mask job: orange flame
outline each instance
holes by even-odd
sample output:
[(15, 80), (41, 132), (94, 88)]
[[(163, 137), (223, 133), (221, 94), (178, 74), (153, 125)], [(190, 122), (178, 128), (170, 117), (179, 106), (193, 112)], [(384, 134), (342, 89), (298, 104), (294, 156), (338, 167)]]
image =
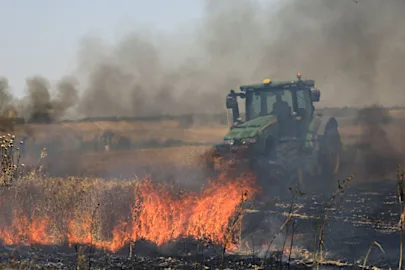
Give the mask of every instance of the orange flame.
[[(242, 200), (241, 195), (245, 191), (251, 197), (256, 191), (253, 177), (248, 175), (234, 179), (228, 178), (223, 174), (214, 180), (210, 181), (206, 189), (199, 193), (176, 194), (161, 184), (153, 184), (149, 178), (144, 179), (138, 183), (134, 189), (134, 198), (132, 202), (128, 202), (131, 206), (130, 216), (123, 214), (117, 218), (113, 217), (111, 228), (101, 222), (99, 213), (104, 211), (105, 205), (100, 204), (99, 209), (86, 207), (81, 204), (69, 213), (55, 213), (43, 208), (51, 206), (45, 206), (34, 212), (32, 207), (24, 210), (17, 208), (15, 203), (9, 193), (3, 194), (0, 204), (0, 211), (7, 211), (7, 207), (12, 208), (13, 213), (8, 223), (0, 220), (0, 240), (6, 245), (28, 245), (39, 244), (43, 245), (74, 244), (85, 244), (115, 252), (122, 248), (128, 243), (143, 239), (154, 243), (160, 246), (170, 241), (185, 237), (191, 237), (195, 239), (208, 239), (216, 244), (227, 245), (229, 249), (235, 247), (235, 239), (229, 240), (226, 236), (230, 229), (229, 222), (237, 213)], [(115, 214), (121, 213), (120, 209), (112, 209)], [(39, 205), (41, 196), (37, 196), (38, 200), (33, 202)], [(11, 202), (11, 206), (6, 203), (8, 198)], [(52, 201), (48, 204), (58, 204)], [(110, 228), (106, 233), (106, 229)]]

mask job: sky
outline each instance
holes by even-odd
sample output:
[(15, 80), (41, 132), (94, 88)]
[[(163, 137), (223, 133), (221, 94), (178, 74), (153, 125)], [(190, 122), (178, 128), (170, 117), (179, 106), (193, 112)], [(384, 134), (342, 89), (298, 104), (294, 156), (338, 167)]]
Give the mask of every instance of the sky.
[[(110, 45), (109, 49), (127, 49), (136, 55), (116, 57), (126, 65), (139, 56), (138, 64), (144, 73), (148, 71), (148, 64), (156, 71), (150, 58), (141, 48), (133, 48), (131, 40), (127, 43), (123, 42), (123, 37), (134, 38), (128, 34), (149, 31), (160, 39), (152, 42), (166, 66), (160, 74), (164, 80), (168, 72), (175, 73), (179, 67), (170, 65), (171, 60), (189, 71), (178, 76), (170, 86), (181, 92), (187, 89), (190, 78), (204, 82), (199, 84), (200, 90), (207, 94), (206, 89), (226, 89), (237, 86), (240, 82), (253, 82), (268, 76), (285, 79), (293, 72), (300, 71), (309, 78), (315, 79), (322, 92), (322, 104), (338, 106), (354, 105), (377, 102), (388, 106), (405, 102), (401, 89), (400, 74), (405, 56), (403, 44), (405, 37), (403, 11), (405, 7), (403, 0), (392, 0), (390, 6), (379, 0), (348, 1), (322, 0), (239, 0), (239, 5), (235, 4), (236, 0), (85, 0), (18, 0), (10, 1), (2, 0), (0, 7), (2, 12), (0, 18), (0, 75), (8, 79), (13, 95), (20, 98), (25, 95), (27, 78), (39, 75), (48, 79), (53, 87), (63, 77), (73, 75), (80, 80), (79, 91), (84, 92), (90, 89), (91, 78), (82, 71), (92, 71), (91, 67), (79, 68), (83, 62), (92, 64), (92, 52), (97, 59), (97, 46), (88, 46), (83, 50), (83, 39), (90, 36), (98, 38)], [(265, 3), (266, 7), (246, 4), (251, 1)], [(131, 49), (118, 47), (129, 43)], [(141, 75), (142, 79), (148, 81), (150, 77)], [(202, 64), (207, 64), (206, 70), (201, 70)], [(149, 84), (143, 87), (151, 90)], [(229, 8), (237, 6), (236, 11)], [(186, 68), (192, 64), (191, 71)]]
[(169, 1), (163, 0), (122, 0), (118, 1), (98, 0), (88, 0), (84, 1), (74, 0), (36, 0), (34, 1), (1, 1), (0, 32), (1, 41), (0, 58), (0, 75), (8, 78), (13, 94), (20, 97), (24, 94), (25, 80), (28, 76), (40, 75), (44, 76), (52, 81), (57, 80), (64, 75), (72, 72), (75, 67), (78, 46), (80, 39), (89, 34), (98, 36), (111, 41), (139, 26), (151, 28), (155, 31), (167, 33), (175, 31), (181, 27), (186, 27), (191, 21), (198, 20), (203, 14), (204, 4), (203, 0), (173, 0)]

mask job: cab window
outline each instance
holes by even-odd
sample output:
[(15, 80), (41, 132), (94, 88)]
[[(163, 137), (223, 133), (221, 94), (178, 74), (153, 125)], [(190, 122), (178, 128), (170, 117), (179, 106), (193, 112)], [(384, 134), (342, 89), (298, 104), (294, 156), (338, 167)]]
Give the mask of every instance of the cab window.
[[(288, 104), (292, 111), (293, 105), (292, 98), (292, 94), (290, 90), (278, 90), (280, 91), (265, 92), (255, 93), (252, 95), (251, 118), (254, 118), (263, 115), (271, 114), (273, 110), (273, 106), (276, 102), (276, 93), (281, 94), (282, 100), (288, 103)], [(263, 105), (265, 105), (264, 107), (263, 109)]]
[(298, 107), (297, 114), (301, 116), (306, 118), (310, 116), (312, 110), (312, 106), (310, 98), (310, 94), (308, 90), (297, 90), (297, 103)]

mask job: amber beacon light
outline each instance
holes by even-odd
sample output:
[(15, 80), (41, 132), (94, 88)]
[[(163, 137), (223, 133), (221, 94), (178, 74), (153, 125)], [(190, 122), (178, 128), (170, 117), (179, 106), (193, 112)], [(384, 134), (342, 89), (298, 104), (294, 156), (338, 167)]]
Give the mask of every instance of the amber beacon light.
[(271, 79), (267, 78), (263, 80), (263, 84), (267, 84), (271, 83)]

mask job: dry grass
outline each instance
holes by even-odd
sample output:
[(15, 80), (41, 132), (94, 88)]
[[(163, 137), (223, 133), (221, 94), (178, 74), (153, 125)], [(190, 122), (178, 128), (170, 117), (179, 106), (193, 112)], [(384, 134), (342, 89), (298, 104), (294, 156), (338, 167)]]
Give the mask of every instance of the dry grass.
[[(62, 136), (76, 138), (79, 134), (86, 141), (93, 139), (94, 135), (104, 130), (108, 129), (114, 132), (129, 138), (132, 142), (152, 140), (177, 140), (187, 142), (199, 142), (214, 143), (220, 141), (228, 129), (225, 125), (214, 124), (207, 126), (182, 127), (180, 122), (175, 120), (163, 120), (159, 121), (147, 121), (129, 122), (125, 121), (111, 122), (104, 121), (92, 122), (70, 123), (43, 125), (32, 124), (27, 126), (32, 130), (38, 140), (46, 140), (50, 137), (58, 137)], [(346, 117), (337, 117), (340, 124), (339, 130), (344, 138), (356, 137), (362, 134), (362, 128), (353, 124), (355, 116), (350, 116)], [(401, 120), (405, 119), (405, 110), (392, 110), (391, 113), (393, 118), (397, 120)], [(387, 125), (387, 132), (394, 134), (398, 133), (398, 124)], [(13, 133), (18, 136), (23, 134), (26, 126), (17, 125)]]
[(23, 135), (26, 127), (30, 128), (38, 141), (48, 140), (52, 137), (61, 137), (59, 136), (74, 138), (81, 136), (85, 142), (93, 139), (95, 134), (101, 133), (104, 130), (110, 130), (115, 133), (119, 134), (128, 138), (133, 142), (140, 142), (152, 140), (157, 140), (161, 141), (168, 140), (176, 140), (191, 143), (199, 142), (214, 143), (220, 141), (227, 130), (226, 126), (215, 125), (211, 126), (186, 128), (181, 127), (179, 123), (175, 121), (133, 122), (119, 121), (121, 122), (102, 122), (80, 123), (70, 123), (43, 125), (36, 125), (16, 126), (14, 133), (17, 136)]
[[(79, 139), (86, 143), (93, 140), (95, 135), (100, 133), (104, 130), (110, 130), (115, 133), (128, 138), (132, 143), (159, 142), (172, 141), (183, 142), (187, 144), (200, 143), (214, 144), (220, 142), (228, 129), (226, 125), (215, 124), (202, 126), (187, 127), (183, 127), (179, 121), (173, 120), (159, 120), (155, 121), (145, 121), (129, 122), (125, 121), (111, 122), (104, 121), (92, 122), (70, 123), (43, 125), (38, 125), (34, 124), (25, 126), (17, 125), (13, 133), (17, 136), (25, 134), (28, 127), (38, 142), (52, 140), (56, 138), (60, 139), (68, 146), (73, 143), (77, 144)], [(356, 140), (365, 131), (359, 126), (355, 126), (353, 123), (355, 116), (349, 116), (345, 117), (337, 117), (340, 124), (339, 130), (345, 143), (350, 143)], [(405, 146), (400, 137), (402, 125), (397, 122), (385, 127), (393, 142), (402, 144), (401, 149), (405, 150)], [(393, 110), (392, 113), (393, 118), (400, 121), (405, 119), (405, 110)]]
[[(1, 229), (0, 234), (4, 243), (13, 244), (17, 240), (16, 244), (33, 243), (52, 244), (61, 241), (62, 243), (67, 240), (59, 237), (68, 237), (66, 232), (70, 231), (73, 237), (79, 237), (84, 241), (88, 241), (88, 235), (92, 232), (87, 228), (92, 226), (91, 217), (98, 204), (103, 206), (97, 214), (96, 222), (103, 225), (96, 230), (97, 238), (101, 235), (107, 239), (111, 239), (114, 227), (122, 216), (131, 216), (131, 202), (134, 202), (134, 183), (129, 181), (110, 181), (94, 178), (61, 178), (27, 177), (11, 188), (1, 190), (1, 198), (0, 205), (2, 210), (0, 219)], [(69, 223), (73, 221), (71, 228)]]
[(199, 157), (209, 149), (209, 146), (179, 146), (181, 147), (176, 147), (153, 149), (144, 149), (114, 152), (101, 153), (92, 153), (82, 156), (82, 161), (85, 166), (94, 166), (98, 164), (100, 166), (113, 165), (114, 161), (119, 161), (120, 165), (128, 165), (145, 166), (162, 165), (188, 167), (194, 168), (201, 166)]
[[(109, 129), (130, 139), (132, 143), (144, 143), (150, 141), (163, 142), (168, 139), (188, 143), (201, 143), (214, 144), (220, 142), (227, 131), (227, 127), (219, 125), (205, 126), (200, 126), (189, 128), (182, 127), (178, 121), (166, 121), (113, 122), (71, 123), (44, 125), (32, 125), (28, 126), (38, 141), (50, 142), (54, 145), (61, 146), (66, 150), (75, 148), (80, 149), (80, 135), (84, 141), (90, 141), (104, 129)], [(132, 171), (137, 171), (139, 167), (147, 168), (152, 167), (161, 167), (163, 171), (167, 166), (188, 167), (201, 167), (201, 154), (210, 148), (206, 146), (182, 146), (154, 149), (142, 149), (105, 153), (81, 153), (77, 151), (64, 155), (65, 163), (73, 163), (69, 167), (74, 167), (75, 175), (102, 175), (106, 173), (118, 176), (120, 171), (128, 171), (128, 168), (136, 168)], [(338, 119), (342, 124), (339, 128), (343, 141), (345, 145), (358, 141), (364, 131), (362, 127), (351, 125), (353, 116)], [(401, 139), (402, 127), (396, 123), (385, 126), (388, 139), (395, 147), (405, 154), (405, 141)], [(22, 135), (26, 127), (17, 125), (15, 135)], [(30, 157), (25, 163), (35, 162), (39, 153), (35, 153), (35, 157)], [(59, 138), (60, 142), (52, 141)]]
[(0, 189), (0, 240), (7, 245), (42, 245), (81, 244), (116, 252), (130, 243), (143, 239), (159, 246), (182, 237), (191, 237), (197, 239), (208, 239), (214, 243), (232, 245), (225, 236), (235, 229), (228, 224), (240, 203), (240, 194), (249, 194), (254, 190), (251, 186), (251, 179), (247, 176), (231, 179), (221, 175), (200, 193), (185, 193), (170, 185), (154, 183), (147, 179), (129, 181), (71, 177), (67, 178), (52, 178), (35, 175), (28, 175), (10, 187)]
[(390, 110), (390, 113), (394, 118), (399, 119), (405, 119), (405, 110), (401, 109), (392, 109), (394, 110)]
[[(176, 174), (178, 179), (183, 174), (183, 178), (189, 175), (188, 179), (183, 180), (192, 182), (193, 178), (198, 176), (203, 170), (205, 165), (202, 160), (202, 155), (211, 148), (204, 146), (184, 146), (182, 147), (175, 147), (156, 149), (143, 149), (137, 150), (102, 153), (93, 153), (85, 155), (79, 157), (79, 162), (75, 163), (81, 167), (75, 171), (81, 171), (80, 175), (110, 176), (123, 177), (130, 177), (136, 175), (140, 177), (150, 174), (154, 175), (160, 179), (165, 178), (170, 178)], [(194, 177), (191, 172), (194, 171)], [(197, 183), (188, 183), (192, 185)]]
[[(15, 227), (14, 233), (21, 239), (27, 241), (32, 233), (33, 221), (37, 218), (47, 218), (53, 221), (52, 227), (47, 227), (48, 235), (59, 235), (68, 230), (67, 226), (69, 220), (74, 220), (77, 224), (89, 222), (81, 219), (94, 216), (95, 209), (97, 209), (95, 218), (91, 218), (90, 227), (97, 226), (94, 232), (90, 231), (92, 241), (100, 239), (111, 239), (115, 227), (121, 216), (131, 217), (131, 202), (135, 202), (136, 183), (130, 181), (110, 180), (99, 178), (80, 177), (62, 178), (47, 178), (35, 176), (31, 176), (17, 182), (13, 187), (0, 190), (0, 221), (1, 228)], [(122, 122), (74, 123), (59, 125), (35, 125), (31, 126), (38, 138), (48, 139), (47, 131), (52, 130), (52, 136), (75, 136), (79, 134), (94, 134), (105, 128), (129, 137), (133, 140), (143, 140), (152, 138), (162, 138), (162, 134), (167, 138), (198, 142), (214, 142), (220, 140), (228, 128), (222, 127), (180, 128), (173, 120), (162, 123), (136, 123)], [(201, 167), (201, 155), (208, 150), (209, 146), (184, 146), (159, 149), (144, 149), (133, 151), (126, 151), (103, 153), (93, 153), (79, 156), (79, 163), (90, 172), (98, 172), (103, 170), (114, 171), (120, 171), (124, 167), (149, 167), (160, 166), (164, 168), (176, 166), (194, 168)], [(339, 128), (343, 138), (363, 134), (361, 128), (352, 126), (344, 126)], [(403, 147), (400, 135), (401, 127), (390, 125), (388, 134)], [(20, 232), (17, 225), (13, 223), (16, 217), (23, 217), (24, 221), (19, 220), (20, 225), (24, 225), (30, 229), (22, 228)], [(78, 229), (82, 233), (81, 237), (85, 238), (89, 234), (88, 227)], [(319, 244), (320, 257), (318, 261), (322, 258), (322, 235), (320, 235)], [(16, 128), (16, 135), (23, 131)], [(23, 212), (14, 212), (18, 208)], [(56, 239), (49, 239), (50, 243)]]

